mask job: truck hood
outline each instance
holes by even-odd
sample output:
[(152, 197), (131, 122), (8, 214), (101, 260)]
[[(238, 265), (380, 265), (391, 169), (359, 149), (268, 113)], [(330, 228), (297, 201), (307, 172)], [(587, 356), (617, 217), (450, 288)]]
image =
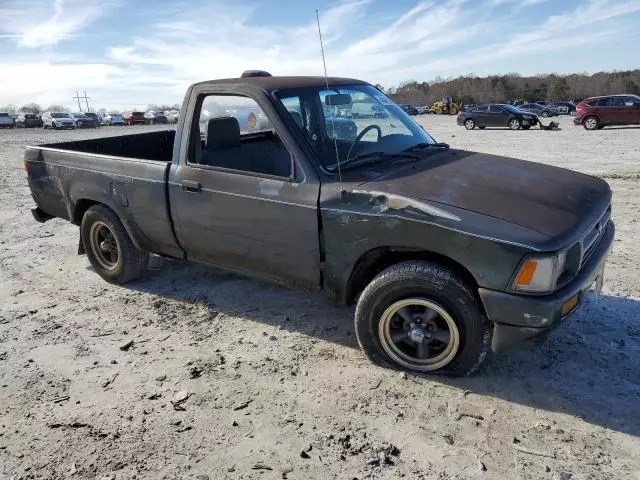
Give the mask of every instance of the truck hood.
[(362, 190), (384, 192), (460, 208), (504, 220), (555, 238), (571, 236), (594, 216), (604, 213), (611, 200), (611, 191), (608, 184), (600, 179), (562, 168), (500, 156), (451, 149), (440, 153), (424, 152), (420, 161), (385, 172), (358, 187)]

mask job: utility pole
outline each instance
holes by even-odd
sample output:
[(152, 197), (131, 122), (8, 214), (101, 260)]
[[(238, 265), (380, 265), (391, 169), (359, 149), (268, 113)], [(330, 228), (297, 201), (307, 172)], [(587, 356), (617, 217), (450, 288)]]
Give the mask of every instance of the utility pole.
[(77, 91), (76, 90), (76, 95), (77, 96), (73, 97), (76, 101), (77, 99), (79, 110), (81, 111), (80, 97)]
[(86, 92), (87, 91), (83, 91), (83, 96), (79, 96), (78, 90), (77, 92), (76, 90), (76, 95), (72, 98), (77, 101), (80, 113), (81, 111), (82, 113), (82, 108), (80, 100), (84, 99), (86, 103), (86, 110), (88, 113), (89, 109), (89, 105), (88, 100), (91, 97), (87, 97)]
[(86, 91), (83, 91), (84, 97), (86, 104), (87, 110), (85, 111), (89, 112), (89, 106), (88, 99), (91, 98), (86, 96)]

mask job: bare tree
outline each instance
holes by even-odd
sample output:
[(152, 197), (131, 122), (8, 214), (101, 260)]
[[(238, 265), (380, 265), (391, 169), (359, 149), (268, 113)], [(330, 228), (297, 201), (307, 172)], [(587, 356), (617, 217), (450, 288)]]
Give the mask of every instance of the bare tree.
[(18, 111), (17, 106), (14, 104), (6, 104), (8, 105), (0, 106), (0, 111), (8, 113), (11, 115), (15, 115)]
[(28, 113), (41, 114), (43, 111), (42, 107), (38, 104), (33, 102), (24, 105), (20, 107), (18, 111), (21, 113)]
[(53, 104), (46, 108), (45, 112), (63, 112), (68, 113), (69, 109), (61, 105), (57, 105)]

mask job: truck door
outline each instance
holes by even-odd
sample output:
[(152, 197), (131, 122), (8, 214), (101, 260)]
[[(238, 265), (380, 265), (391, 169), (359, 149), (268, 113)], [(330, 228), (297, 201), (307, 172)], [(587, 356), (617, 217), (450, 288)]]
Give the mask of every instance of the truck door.
[(170, 205), (178, 240), (189, 258), (258, 275), (273, 280), (315, 288), (320, 287), (320, 255), (317, 205), (320, 185), (317, 176), (310, 166), (297, 161), (297, 157), (303, 155), (290, 133), (280, 124), (274, 107), (267, 100), (260, 104), (253, 98), (235, 93), (202, 91), (189, 107), (186, 118), (193, 118), (191, 125), (185, 120), (179, 164), (174, 160), (169, 180)]

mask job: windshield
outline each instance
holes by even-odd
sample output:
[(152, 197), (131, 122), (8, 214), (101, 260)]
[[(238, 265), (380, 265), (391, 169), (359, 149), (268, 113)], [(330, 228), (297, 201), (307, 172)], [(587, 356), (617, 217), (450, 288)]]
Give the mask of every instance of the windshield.
[(51, 113), (51, 116), (54, 118), (69, 118), (69, 115), (65, 113)]
[(338, 166), (337, 158), (341, 165), (356, 157), (367, 155), (375, 156), (386, 161), (392, 161), (394, 154), (401, 154), (414, 146), (437, 143), (397, 105), (377, 89), (369, 84), (330, 88), (316, 87), (283, 90), (278, 92), (277, 96), (314, 149), (324, 167), (331, 171), (336, 171)]

